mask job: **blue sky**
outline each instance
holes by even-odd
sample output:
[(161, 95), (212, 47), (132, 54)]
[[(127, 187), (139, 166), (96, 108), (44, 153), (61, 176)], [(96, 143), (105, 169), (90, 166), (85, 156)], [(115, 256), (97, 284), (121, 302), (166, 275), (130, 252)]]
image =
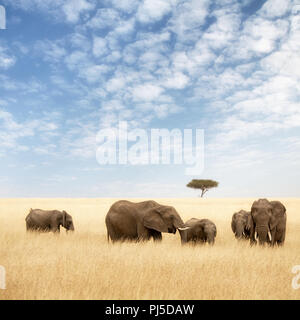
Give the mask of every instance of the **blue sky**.
[[(0, 30), (0, 197), (179, 197), (196, 196), (197, 192), (185, 187), (191, 178), (210, 178), (219, 181), (220, 187), (207, 193), (207, 197), (273, 197), (300, 196), (300, 55), (300, 5), (290, 0), (246, 1), (121, 0), (102, 1), (91, 0), (1, 0), (0, 4), (6, 8), (6, 30)], [(193, 177), (185, 175), (185, 165), (160, 165), (132, 166), (128, 165), (100, 166), (96, 159), (96, 136), (98, 131), (104, 128), (117, 126), (119, 121), (127, 121), (130, 127), (146, 129), (155, 128), (203, 129), (205, 133), (205, 166), (202, 175)]]

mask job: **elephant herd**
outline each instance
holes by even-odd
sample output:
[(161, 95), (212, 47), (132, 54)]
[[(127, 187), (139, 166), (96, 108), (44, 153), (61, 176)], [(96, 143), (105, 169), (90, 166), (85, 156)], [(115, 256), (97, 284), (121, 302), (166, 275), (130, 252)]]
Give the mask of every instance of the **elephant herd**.
[(175, 234), (178, 229), (183, 244), (190, 241), (197, 242), (208, 242), (213, 244), (217, 233), (215, 224), (207, 219), (200, 219), (193, 218), (184, 223), (174, 207), (162, 205), (152, 200), (135, 203), (126, 200), (122, 200), (113, 204), (107, 213), (105, 221), (107, 229), (108, 240), (116, 241), (129, 240), (148, 240), (152, 237), (154, 241), (162, 239), (162, 232), (171, 233)]
[[(152, 239), (159, 242), (162, 238), (162, 232), (175, 234), (178, 229), (182, 244), (189, 243), (205, 243), (214, 244), (217, 233), (216, 225), (211, 220), (192, 218), (184, 223), (175, 208), (171, 206), (162, 205), (152, 200), (135, 203), (125, 200), (121, 200), (114, 203), (110, 208), (105, 218), (105, 222), (107, 230), (107, 239), (113, 242), (129, 240), (132, 241), (144, 241)], [(255, 244), (258, 240), (260, 244), (281, 245), (284, 243), (286, 230), (286, 209), (282, 203), (278, 201), (269, 201), (266, 199), (259, 199), (253, 203), (250, 212), (243, 210), (233, 214), (231, 224), (232, 231), (237, 239), (241, 239), (250, 240), (250, 244)], [(37, 209), (31, 209), (25, 220), (27, 231), (46, 231), (60, 232), (60, 226), (64, 227), (67, 231), (74, 231), (74, 226), (72, 216), (65, 211), (60, 211), (56, 210), (48, 211)]]
[(256, 243), (258, 238), (259, 243), (263, 244), (267, 243), (273, 245), (282, 245), (285, 240), (287, 218), (285, 205), (278, 201), (269, 201), (266, 199), (259, 199), (252, 204), (251, 211), (249, 212), (242, 210), (233, 215), (231, 226), (233, 232), (238, 239), (244, 238), (245, 239), (250, 239), (250, 243), (252, 244)]

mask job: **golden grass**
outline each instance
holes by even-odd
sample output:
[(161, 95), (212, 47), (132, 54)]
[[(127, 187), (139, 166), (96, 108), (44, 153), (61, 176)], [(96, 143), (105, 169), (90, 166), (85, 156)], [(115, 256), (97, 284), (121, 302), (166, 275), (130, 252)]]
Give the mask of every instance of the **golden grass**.
[[(181, 246), (179, 234), (174, 235), (164, 234), (162, 243), (129, 243), (115, 244), (107, 243), (104, 216), (115, 199), (0, 199), (0, 264), (6, 268), (7, 276), (7, 290), (0, 290), (0, 299), (179, 299), (300, 299), (300, 290), (294, 290), (291, 285), (292, 279), (295, 275), (291, 272), (292, 266), (300, 264), (300, 199), (280, 199), (287, 207), (288, 221), (286, 242), (283, 248), (250, 247), (247, 242), (238, 243), (234, 238), (230, 226), (232, 213), (240, 209), (249, 209), (254, 199), (201, 199), (155, 199), (160, 203), (173, 205), (180, 214), (184, 221), (192, 217), (209, 218), (216, 223), (218, 231), (215, 246)], [(24, 218), (31, 207), (35, 208), (67, 210), (73, 217), (76, 230), (73, 235), (66, 235), (64, 231), (58, 236), (51, 234), (26, 235)]]

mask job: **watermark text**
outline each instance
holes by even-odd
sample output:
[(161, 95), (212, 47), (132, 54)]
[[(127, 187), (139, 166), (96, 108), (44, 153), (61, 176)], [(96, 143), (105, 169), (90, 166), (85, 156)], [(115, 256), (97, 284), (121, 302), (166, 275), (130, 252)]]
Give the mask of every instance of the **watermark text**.
[(99, 131), (96, 138), (97, 146), (96, 156), (97, 160), (100, 165), (169, 165), (186, 165), (185, 172), (186, 175), (199, 175), (203, 172), (204, 166), (204, 130), (200, 129), (185, 129), (181, 130), (176, 128), (171, 130), (165, 128), (144, 130), (146, 129), (136, 128), (129, 131), (127, 121), (123, 121), (119, 123), (117, 128), (106, 128)]
[(0, 290), (5, 290), (6, 288), (6, 271), (4, 267), (0, 265)]
[(296, 275), (292, 280), (292, 288), (296, 290), (299, 289), (300, 289), (300, 265), (294, 265), (292, 269), (292, 273), (296, 274)]
[(0, 29), (6, 29), (6, 10), (4, 6), (0, 5)]

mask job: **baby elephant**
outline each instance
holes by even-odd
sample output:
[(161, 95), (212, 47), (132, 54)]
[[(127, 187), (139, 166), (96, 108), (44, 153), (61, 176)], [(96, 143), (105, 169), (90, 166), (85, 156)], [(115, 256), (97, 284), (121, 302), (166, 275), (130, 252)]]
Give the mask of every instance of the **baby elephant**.
[(250, 229), (249, 225), (250, 217), (250, 212), (248, 212), (244, 210), (240, 210), (240, 211), (233, 214), (232, 218), (231, 227), (234, 234), (237, 239), (244, 239), (248, 240), (250, 237)]
[(37, 209), (31, 209), (25, 220), (26, 224), (27, 231), (57, 232), (60, 232), (60, 226), (63, 226), (67, 231), (69, 230), (74, 231), (74, 227), (73, 223), (72, 216), (67, 213), (66, 211), (50, 210), (49, 211)]
[(193, 242), (194, 244), (199, 243), (203, 243), (207, 242), (212, 245), (214, 244), (216, 235), (217, 233), (216, 225), (211, 221), (207, 219), (202, 219), (192, 218), (185, 223), (185, 227), (186, 226), (190, 228), (186, 230), (179, 230), (182, 244), (189, 242)]

